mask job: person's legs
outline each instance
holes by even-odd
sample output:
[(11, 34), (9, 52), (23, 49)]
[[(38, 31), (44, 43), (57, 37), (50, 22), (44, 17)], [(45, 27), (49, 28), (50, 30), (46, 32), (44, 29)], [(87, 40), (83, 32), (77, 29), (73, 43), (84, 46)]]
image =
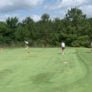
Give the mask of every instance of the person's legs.
[(29, 53), (29, 47), (30, 46), (26, 45), (26, 49), (25, 47), (27, 53)]
[(62, 47), (62, 55), (64, 55), (64, 47)]

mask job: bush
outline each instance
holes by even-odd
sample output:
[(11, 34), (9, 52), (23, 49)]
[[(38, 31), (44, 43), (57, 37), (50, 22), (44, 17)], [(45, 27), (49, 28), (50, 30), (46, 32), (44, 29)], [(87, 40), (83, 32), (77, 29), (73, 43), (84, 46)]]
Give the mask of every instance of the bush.
[(83, 46), (88, 47), (89, 43), (89, 38), (86, 34), (86, 36), (82, 36), (77, 39), (80, 41), (80, 46)]
[(72, 42), (71, 45), (71, 46), (75, 47), (79, 47), (80, 46), (80, 42), (77, 40), (76, 40)]
[(76, 40), (71, 43), (71, 46), (78, 47), (80, 46), (89, 47), (89, 38), (86, 34), (86, 36), (82, 36), (80, 37)]

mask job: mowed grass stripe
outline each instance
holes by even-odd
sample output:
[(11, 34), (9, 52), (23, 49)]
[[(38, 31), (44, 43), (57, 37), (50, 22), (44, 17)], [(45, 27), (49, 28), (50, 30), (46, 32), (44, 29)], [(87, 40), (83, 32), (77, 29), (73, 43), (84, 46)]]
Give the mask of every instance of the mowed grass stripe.
[[(30, 53), (26, 53), (26, 50), (23, 48), (19, 48), (21, 49), (5, 49), (1, 52), (0, 53), (0, 91), (3, 92), (41, 92), (77, 92), (75, 87), (75, 85), (73, 89), (72, 90), (71, 85), (73, 88), (74, 83), (76, 86), (77, 87), (85, 81), (82, 80), (86, 79), (85, 76), (87, 76), (88, 71), (87, 66), (84, 64), (86, 63), (85, 60), (81, 60), (81, 59), (83, 56), (83, 54), (80, 54), (83, 49), (67, 48), (64, 55), (61, 54), (61, 49), (59, 48), (32, 48), (30, 49)], [(79, 81), (83, 81), (82, 82), (78, 84)], [(85, 59), (87, 58), (86, 56)], [(87, 91), (82, 91), (85, 92)], [(86, 54), (88, 54), (87, 52)], [(80, 55), (80, 59), (79, 57)], [(82, 88), (81, 86), (80, 88)], [(14, 90), (15, 89), (17, 90)]]

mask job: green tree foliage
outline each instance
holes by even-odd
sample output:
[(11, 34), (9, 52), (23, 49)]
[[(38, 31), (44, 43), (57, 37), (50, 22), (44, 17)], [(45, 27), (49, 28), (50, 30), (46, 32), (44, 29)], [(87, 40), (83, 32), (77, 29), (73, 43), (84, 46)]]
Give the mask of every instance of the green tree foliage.
[(88, 47), (90, 40), (92, 40), (92, 18), (87, 18), (85, 14), (83, 14), (83, 13), (80, 9), (76, 8), (71, 8), (71, 10), (68, 10), (68, 11), (63, 19), (58, 18), (54, 18), (52, 21), (51, 19), (49, 15), (49, 14), (46, 13), (42, 15), (40, 20), (36, 22), (30, 17), (26, 17), (23, 21), (19, 22), (18, 18), (16, 17), (7, 18), (5, 22), (0, 22), (0, 45), (10, 45), (10, 46), (14, 45), (19, 46), (23, 46), (25, 40), (28, 40), (31, 46), (60, 46), (60, 43), (62, 40), (65, 41), (66, 45), (71, 46), (84, 46)]
[(7, 18), (6, 23), (8, 26), (9, 27), (13, 29), (17, 27), (18, 23), (18, 18), (16, 17), (13, 18), (12, 16), (12, 18), (8, 17), (8, 20)]
[(12, 30), (8, 28), (6, 24), (4, 22), (0, 22), (0, 42), (2, 45), (7, 44), (11, 44), (13, 39), (12, 38), (13, 35), (11, 34), (12, 32)]
[[(66, 26), (66, 30), (69, 35), (67, 35), (67, 38), (66, 41), (68, 43), (68, 45), (70, 45), (70, 46), (86, 46), (85, 44), (87, 44), (88, 42), (87, 42), (89, 40), (90, 37), (89, 36), (88, 34), (89, 33), (89, 28), (90, 28), (89, 24), (86, 17), (86, 15), (84, 15), (80, 9), (77, 9), (77, 8), (72, 8), (71, 10), (68, 10), (68, 13), (67, 13), (65, 18), (66, 21), (65, 22), (67, 24), (68, 23), (68, 25)], [(82, 43), (85, 43), (85, 44), (82, 44)], [(88, 36), (86, 37), (86, 36)], [(86, 41), (86, 43), (85, 42)], [(86, 39), (85, 39), (86, 38)], [(84, 40), (83, 39), (84, 39)]]

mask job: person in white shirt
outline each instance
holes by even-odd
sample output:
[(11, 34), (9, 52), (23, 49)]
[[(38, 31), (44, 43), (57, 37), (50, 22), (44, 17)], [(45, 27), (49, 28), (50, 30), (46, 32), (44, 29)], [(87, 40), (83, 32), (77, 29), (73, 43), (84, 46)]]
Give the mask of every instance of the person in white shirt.
[(30, 43), (28, 41), (24, 41), (26, 46), (27, 45)]
[(29, 43), (28, 41), (24, 41), (25, 43), (25, 45), (27, 53), (29, 53), (29, 45), (28, 47)]
[(64, 54), (65, 45), (64, 41), (61, 42), (62, 54)]

